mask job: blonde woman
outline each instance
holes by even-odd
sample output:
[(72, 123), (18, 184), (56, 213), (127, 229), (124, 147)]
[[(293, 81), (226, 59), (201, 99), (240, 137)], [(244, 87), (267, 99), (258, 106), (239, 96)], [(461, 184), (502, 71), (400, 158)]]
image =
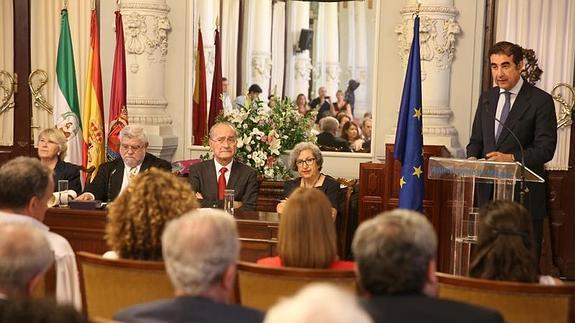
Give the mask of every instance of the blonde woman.
[(106, 229), (106, 241), (111, 250), (103, 256), (107, 258), (121, 258), (145, 260), (162, 260), (161, 235), (167, 222), (189, 211), (198, 208), (199, 204), (189, 183), (184, 179), (162, 170), (156, 168), (152, 168), (147, 171), (137, 175), (115, 201), (110, 204), (108, 215), (109, 219)]
[(331, 205), (325, 194), (317, 189), (300, 187), (293, 192), (285, 204), (280, 220), (278, 242), (278, 256), (265, 258), (258, 260), (257, 264), (279, 267), (283, 266), (287, 267), (345, 269), (353, 269), (353, 262), (338, 260), (336, 234)]
[[(38, 138), (38, 145), (37, 152), (42, 164), (53, 170), (54, 182), (56, 186), (59, 180), (68, 180), (70, 190), (74, 190), (78, 194), (82, 192), (82, 188), (80, 178), (80, 166), (63, 161), (67, 152), (67, 141), (64, 135), (59, 129), (53, 128), (47, 128), (40, 132)], [(53, 189), (57, 190), (57, 186)]]

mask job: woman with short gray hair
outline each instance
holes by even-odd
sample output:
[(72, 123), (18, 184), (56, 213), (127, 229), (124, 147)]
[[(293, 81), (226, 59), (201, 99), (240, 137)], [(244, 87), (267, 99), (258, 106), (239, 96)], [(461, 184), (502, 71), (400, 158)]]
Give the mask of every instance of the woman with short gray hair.
[(56, 188), (59, 180), (69, 180), (69, 189), (74, 191), (78, 194), (82, 192), (82, 185), (80, 179), (80, 172), (81, 166), (70, 163), (64, 161), (67, 151), (67, 140), (63, 132), (56, 128), (48, 128), (41, 131), (38, 136), (37, 151), (41, 163), (53, 171), (54, 181)]
[[(322, 174), (321, 171), (323, 164), (323, 157), (321, 151), (315, 144), (308, 142), (301, 142), (294, 147), (291, 152), (289, 158), (289, 165), (292, 170), (297, 171), (299, 177), (284, 183), (283, 196), (287, 199), (290, 194), (298, 187), (312, 187), (318, 189), (324, 193), (329, 199), (333, 209), (337, 211), (339, 203), (338, 199), (339, 183), (331, 176)], [(279, 203), (277, 209), (280, 214), (283, 209), (283, 202)]]

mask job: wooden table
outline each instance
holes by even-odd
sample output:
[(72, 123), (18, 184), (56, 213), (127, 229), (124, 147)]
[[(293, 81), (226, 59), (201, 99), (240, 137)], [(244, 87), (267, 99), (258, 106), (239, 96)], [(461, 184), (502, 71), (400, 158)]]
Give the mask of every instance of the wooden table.
[[(48, 208), (44, 222), (52, 231), (58, 233), (68, 240), (75, 251), (86, 251), (98, 254), (102, 254), (109, 250), (104, 239), (107, 218), (105, 210), (87, 210), (63, 208)], [(241, 245), (240, 260), (255, 262), (259, 258), (276, 255), (276, 249), (279, 220), (278, 213), (271, 212), (246, 211), (242, 212), (236, 211), (235, 218), (237, 222)]]

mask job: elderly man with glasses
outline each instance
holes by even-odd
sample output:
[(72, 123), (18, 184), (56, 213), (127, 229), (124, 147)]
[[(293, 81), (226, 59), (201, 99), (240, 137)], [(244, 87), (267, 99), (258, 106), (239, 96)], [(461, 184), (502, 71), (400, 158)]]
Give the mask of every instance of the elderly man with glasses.
[(202, 207), (223, 208), (224, 191), (227, 189), (234, 189), (234, 209), (253, 210), (256, 208), (257, 197), (259, 186), (256, 170), (234, 159), (237, 149), (237, 133), (234, 127), (228, 123), (217, 123), (209, 130), (209, 144), (214, 157), (213, 160), (209, 160), (190, 166), (189, 177), (192, 187), (196, 191), (197, 196), (201, 203)]
[(86, 185), (84, 192), (76, 199), (83, 200), (91, 200), (112, 201), (127, 187), (130, 180), (139, 173), (143, 172), (152, 167), (163, 169), (167, 171), (171, 171), (171, 165), (168, 161), (158, 158), (147, 152), (148, 143), (148, 139), (142, 127), (133, 125), (128, 125), (122, 129), (119, 135), (120, 141), (120, 147), (119, 149), (121, 157), (109, 162), (104, 163), (100, 166), (97, 174), (92, 182)]

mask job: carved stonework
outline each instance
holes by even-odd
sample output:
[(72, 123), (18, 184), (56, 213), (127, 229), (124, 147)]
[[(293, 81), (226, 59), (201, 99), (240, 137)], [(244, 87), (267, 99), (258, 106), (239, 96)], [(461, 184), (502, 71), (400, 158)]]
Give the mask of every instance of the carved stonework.
[(298, 80), (302, 80), (309, 81), (311, 77), (311, 72), (312, 68), (311, 59), (308, 57), (297, 57), (295, 60), (295, 67), (294, 65), (295, 73), (295, 79)]
[(207, 45), (209, 46), (204, 45), (204, 53), (206, 62), (206, 73), (209, 75), (213, 75), (215, 64), (215, 46), (213, 45)]
[(326, 82), (329, 83), (336, 83), (336, 85), (339, 81), (339, 77), (341, 70), (339, 63), (326, 63)]
[[(147, 7), (146, 4), (122, 3), (122, 10), (131, 9), (136, 10), (153, 9), (159, 12), (156, 14), (148, 14), (144, 15), (137, 11), (126, 11), (124, 14), (124, 22), (126, 50), (127, 54), (138, 56), (146, 53), (148, 61), (155, 62), (165, 62), (168, 49), (168, 32), (172, 29), (167, 14), (170, 9), (166, 6), (153, 5), (152, 7)], [(130, 69), (133, 73), (137, 73), (139, 69), (139, 65), (135, 57), (134, 62), (130, 64)]]
[(268, 52), (262, 52), (254, 51), (252, 55), (251, 64), (251, 71), (252, 79), (257, 80), (270, 79), (271, 75), (272, 62), (271, 58), (271, 54)]
[[(456, 36), (462, 32), (459, 25), (455, 19), (458, 11), (452, 8), (436, 7), (428, 7), (422, 6), (420, 13), (420, 44), (421, 60), (426, 61), (433, 62), (437, 69), (442, 70), (449, 68), (454, 57)], [(415, 11), (415, 7), (402, 9), (403, 22), (396, 26), (395, 31), (398, 35), (400, 54), (404, 67), (407, 63), (412, 39), (413, 21), (412, 15)]]

